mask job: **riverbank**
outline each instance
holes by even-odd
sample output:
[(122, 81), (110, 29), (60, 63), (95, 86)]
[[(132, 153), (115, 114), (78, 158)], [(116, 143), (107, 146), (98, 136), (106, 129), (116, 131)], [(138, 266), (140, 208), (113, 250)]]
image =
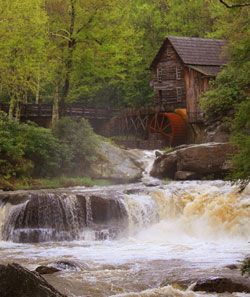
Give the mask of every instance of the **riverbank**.
[(110, 185), (113, 183), (107, 180), (101, 179), (94, 179), (87, 177), (74, 177), (76, 178), (62, 176), (62, 177), (53, 178), (21, 179), (14, 179), (8, 180), (4, 179), (0, 179), (0, 190), (6, 191), (25, 190), (51, 189), (64, 188), (80, 186), (90, 187), (95, 186), (101, 186)]

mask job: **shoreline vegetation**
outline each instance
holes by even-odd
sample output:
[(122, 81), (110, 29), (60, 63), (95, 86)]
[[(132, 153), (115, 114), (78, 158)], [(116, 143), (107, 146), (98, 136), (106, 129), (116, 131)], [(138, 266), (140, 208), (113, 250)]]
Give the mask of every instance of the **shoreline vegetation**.
[(14, 119), (9, 119), (4, 112), (0, 112), (0, 189), (8, 190), (17, 189), (26, 189), (53, 188), (75, 186), (88, 186), (104, 183), (99, 181), (94, 181), (90, 178), (87, 169), (91, 162), (95, 161), (99, 154), (98, 149), (100, 141), (86, 119), (75, 120), (70, 118), (62, 118), (54, 128), (46, 128), (40, 127), (31, 122), (21, 123)]
[(81, 186), (86, 187), (101, 186), (105, 186), (113, 184), (113, 182), (108, 180), (100, 179), (93, 179), (89, 177), (70, 177), (60, 176), (62, 177), (48, 178), (36, 178), (14, 179), (8, 180), (4, 179), (0, 179), (0, 191), (30, 190), (50, 189), (67, 188)]

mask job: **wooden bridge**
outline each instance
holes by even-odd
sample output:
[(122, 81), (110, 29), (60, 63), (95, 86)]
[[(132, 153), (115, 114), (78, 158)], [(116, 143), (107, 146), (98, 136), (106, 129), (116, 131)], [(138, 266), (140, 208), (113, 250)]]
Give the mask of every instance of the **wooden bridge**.
[[(170, 146), (175, 146), (186, 142), (186, 119), (173, 106), (167, 105), (157, 105), (146, 107), (139, 107), (127, 108), (122, 110), (102, 108), (93, 108), (87, 107), (81, 104), (73, 104), (67, 106), (65, 115), (68, 116), (88, 119), (95, 132), (104, 136), (109, 137), (113, 136), (116, 142), (127, 147), (135, 147), (145, 149), (152, 149)], [(50, 126), (52, 115), (52, 104), (23, 104), (21, 107), (21, 120), (31, 120), (36, 122), (42, 126)], [(9, 104), (0, 103), (0, 109), (8, 113), (9, 109)], [(59, 115), (62, 115), (62, 109), (59, 109)]]
[[(82, 117), (88, 119), (109, 120), (120, 111), (117, 109), (97, 108), (87, 107), (82, 104), (73, 104), (67, 106), (66, 111), (66, 116), (77, 117)], [(52, 118), (52, 104), (21, 104), (21, 117), (26, 119), (33, 118), (40, 118), (38, 117), (47, 118)], [(9, 112), (9, 104), (4, 103), (0, 103), (0, 110), (1, 110), (7, 113)], [(61, 107), (59, 110), (59, 115), (63, 113)]]

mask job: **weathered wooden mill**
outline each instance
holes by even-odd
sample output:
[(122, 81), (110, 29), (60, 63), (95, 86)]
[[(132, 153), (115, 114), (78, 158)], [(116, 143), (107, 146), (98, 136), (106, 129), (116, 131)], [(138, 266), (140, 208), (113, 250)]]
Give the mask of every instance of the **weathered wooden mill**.
[(208, 83), (210, 79), (214, 79), (218, 73), (222, 70), (222, 66), (228, 61), (228, 57), (224, 52), (223, 47), (228, 44), (225, 40), (168, 36), (164, 41), (153, 61), (150, 68), (153, 74), (153, 79), (150, 83), (154, 90), (153, 105), (149, 107), (132, 108), (128, 108), (122, 111), (113, 121), (113, 131), (114, 135), (122, 135), (127, 139), (119, 142), (131, 147), (149, 148), (158, 148), (168, 146), (175, 146), (186, 142), (187, 132), (187, 128), (202, 122), (203, 118), (203, 114), (199, 107), (199, 95), (208, 89)]

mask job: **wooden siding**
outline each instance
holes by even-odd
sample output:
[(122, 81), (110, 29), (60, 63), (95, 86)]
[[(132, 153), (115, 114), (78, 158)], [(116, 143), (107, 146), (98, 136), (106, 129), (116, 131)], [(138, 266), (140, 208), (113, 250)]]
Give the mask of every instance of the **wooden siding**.
[(209, 78), (205, 77), (200, 73), (192, 69), (186, 67), (185, 70), (185, 76), (186, 88), (187, 100), (186, 105), (188, 118), (188, 122), (191, 123), (196, 123), (201, 121), (203, 117), (203, 116), (202, 112), (199, 107), (199, 96), (202, 92), (206, 92), (208, 87), (208, 82)]
[[(160, 104), (170, 104), (177, 108), (185, 108), (186, 104), (186, 85), (184, 79), (184, 75), (185, 71), (181, 61), (178, 56), (173, 47), (168, 43), (166, 46), (161, 58), (153, 70), (153, 81), (154, 91), (153, 104), (157, 105)], [(177, 77), (178, 69), (181, 75)]]

